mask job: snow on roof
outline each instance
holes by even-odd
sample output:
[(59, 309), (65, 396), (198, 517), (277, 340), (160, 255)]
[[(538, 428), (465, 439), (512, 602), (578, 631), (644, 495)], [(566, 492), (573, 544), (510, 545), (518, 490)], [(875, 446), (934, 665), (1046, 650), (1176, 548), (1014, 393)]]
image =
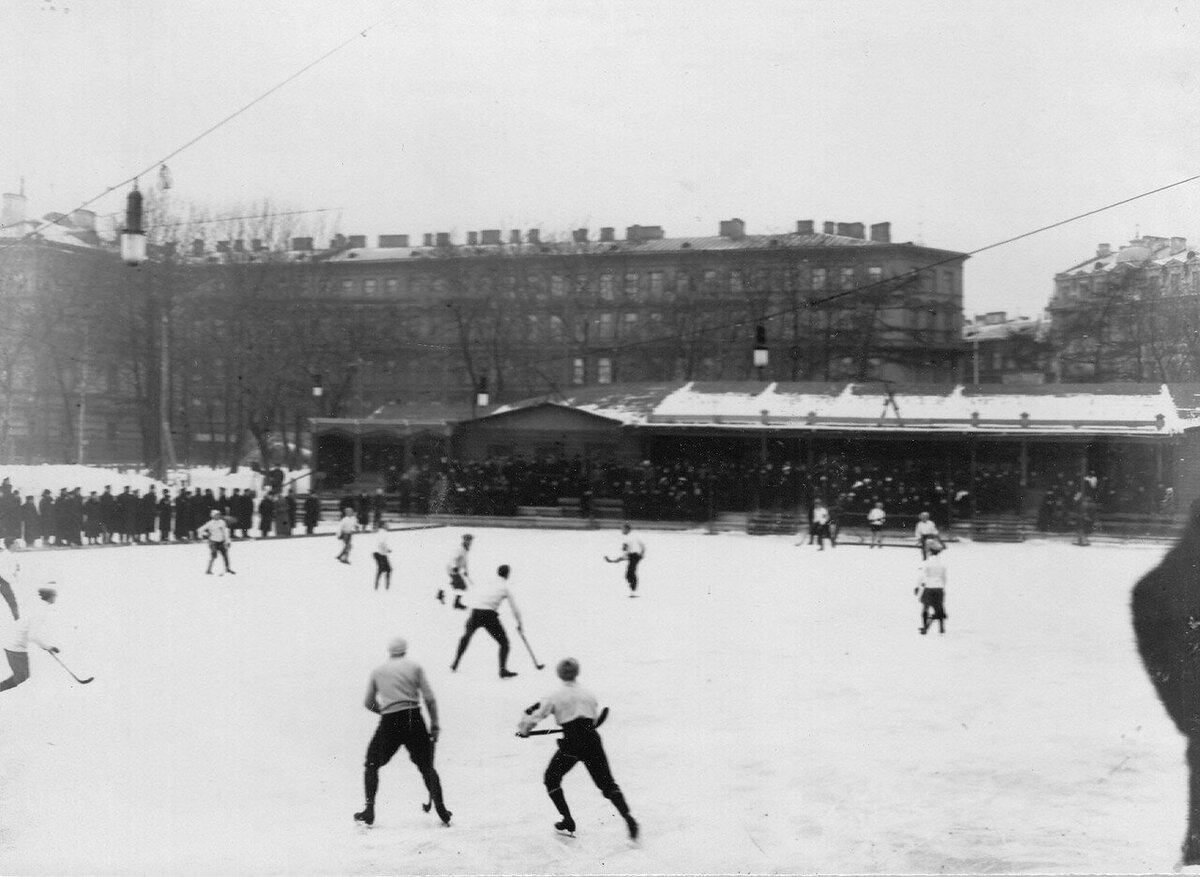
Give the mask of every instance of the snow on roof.
[(771, 383), (754, 392), (709, 392), (703, 385), (689, 384), (664, 399), (648, 419), (648, 425), (723, 424), (772, 428), (799, 426), (816, 429), (866, 429), (973, 432), (1071, 433), (1081, 431), (1130, 435), (1180, 434), (1185, 424), (1166, 385), (1138, 385), (1136, 389), (1065, 385), (1016, 390), (1007, 387), (979, 392), (976, 388), (902, 387), (878, 383), (845, 385), (840, 392), (818, 389), (823, 386)]

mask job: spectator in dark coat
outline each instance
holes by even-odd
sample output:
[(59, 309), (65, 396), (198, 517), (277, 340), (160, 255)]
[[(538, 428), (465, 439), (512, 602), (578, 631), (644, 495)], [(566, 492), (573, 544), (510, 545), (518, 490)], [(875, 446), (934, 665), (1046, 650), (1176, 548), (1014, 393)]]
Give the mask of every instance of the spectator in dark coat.
[(320, 502), (314, 494), (310, 493), (305, 497), (303, 506), (304, 510), (304, 524), (307, 535), (312, 535), (320, 519), (320, 513), (321, 511)]
[(50, 490), (45, 488), (42, 493), (38, 508), (41, 524), (43, 543), (45, 545), (55, 544), (57, 537), (57, 532), (55, 510), (55, 503)]
[(260, 534), (261, 538), (267, 538), (270, 533), (273, 521), (275, 508), (275, 502), (271, 493), (266, 491), (258, 506)]
[(34, 497), (31, 495), (26, 497), (24, 505), (21, 507), (23, 538), (27, 547), (31, 547), (42, 535), (40, 515)]
[(164, 490), (162, 495), (158, 502), (156, 510), (160, 544), (170, 542), (174, 509), (169, 490)]

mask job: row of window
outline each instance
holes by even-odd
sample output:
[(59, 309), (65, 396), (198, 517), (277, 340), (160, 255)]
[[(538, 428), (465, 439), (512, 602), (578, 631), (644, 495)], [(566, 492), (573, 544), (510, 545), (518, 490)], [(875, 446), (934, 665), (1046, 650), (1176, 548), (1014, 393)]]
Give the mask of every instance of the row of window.
[[(461, 292), (486, 292), (496, 285), (504, 297), (517, 299), (521, 285), (527, 287), (539, 299), (586, 295), (594, 291), (601, 300), (615, 301), (621, 298), (629, 300), (668, 301), (694, 294), (726, 291), (734, 295), (765, 291), (846, 290), (881, 282), (884, 278), (882, 265), (868, 265), (864, 273), (853, 265), (838, 268), (808, 267), (718, 271), (712, 268), (695, 275), (678, 270), (669, 277), (665, 271), (603, 273), (598, 276), (553, 274), (548, 277), (528, 276), (521, 279), (510, 275), (499, 278), (481, 276), (463, 281), (472, 288)], [(454, 290), (455, 284), (445, 277), (423, 274), (411, 277), (347, 278), (338, 282), (341, 296), (351, 298), (398, 297), (405, 291), (421, 294), (444, 295)], [(958, 273), (952, 269), (932, 269), (921, 273), (920, 286), (927, 291), (952, 294), (957, 292)]]

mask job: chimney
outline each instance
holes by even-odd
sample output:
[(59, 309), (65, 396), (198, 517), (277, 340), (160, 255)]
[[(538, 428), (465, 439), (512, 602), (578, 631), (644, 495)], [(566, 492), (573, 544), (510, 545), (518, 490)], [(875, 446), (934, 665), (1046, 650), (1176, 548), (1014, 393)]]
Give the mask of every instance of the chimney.
[(626, 240), (633, 242), (642, 242), (652, 240), (661, 239), (665, 236), (661, 226), (645, 226), (635, 225), (626, 228)]
[(600, 232), (600, 242), (613, 242), (615, 239), (615, 231), (613, 227), (601, 227)]
[(480, 241), (482, 245), (501, 245), (501, 231), (498, 229), (487, 229), (480, 231)]
[(226, 240), (224, 241), (218, 241), (216, 245), (216, 250), (218, 253), (222, 253), (226, 254), (230, 252), (230, 241)]
[(522, 237), (520, 229), (514, 229), (510, 231), (510, 243), (514, 245), (520, 245), (522, 242)]
[(432, 247), (433, 243), (434, 237), (432, 233), (424, 233), (423, 238), (423, 247)]
[(451, 237), (450, 233), (436, 233), (436, 245), (439, 247), (451, 247)]
[(1170, 251), (1172, 255), (1182, 252), (1187, 248), (1187, 239), (1184, 237), (1172, 237)]
[(257, 252), (262, 252), (266, 250), (266, 248), (263, 243), (262, 239), (252, 239), (251, 243), (251, 247), (252, 251)]
[(540, 229), (529, 229), (527, 233), (527, 240), (529, 244), (537, 245), (541, 243), (540, 238)]
[(378, 238), (378, 248), (406, 248), (409, 246), (408, 235), (390, 234), (392, 235), (380, 235)]
[(1109, 243), (1099, 243), (1097, 246), (1097, 252), (1096, 254), (1098, 258), (1102, 258), (1110, 256), (1113, 252)]
[(71, 219), (76, 228), (85, 231), (95, 231), (95, 214), (92, 210), (78, 209), (71, 213)]
[(193, 257), (200, 258), (204, 256), (205, 252), (205, 243), (203, 239), (194, 239), (192, 243), (191, 252)]
[(243, 239), (238, 239), (233, 242), (233, 248), (234, 252), (241, 253), (245, 253), (245, 244)]
[(474, 231), (469, 231), (467, 234), (467, 244), (470, 246), (478, 246), (478, 232)]
[(814, 232), (814, 220), (802, 220), (797, 222), (796, 233), (802, 235), (812, 235)]
[(823, 223), (824, 234), (828, 235), (832, 235), (836, 233), (836, 227), (834, 222), (827, 221)]
[(0, 210), (0, 226), (7, 228), (24, 223), (26, 219), (26, 197), (22, 194), (4, 193)]
[(346, 246), (346, 238), (344, 234), (338, 232), (330, 242), (330, 249), (344, 249)]
[(573, 233), (573, 238), (576, 243), (586, 243), (588, 240), (588, 228), (582, 228), (580, 229), (576, 229)]
[[(300, 252), (309, 252), (313, 250), (313, 237), (292, 237), (292, 250)], [(203, 243), (198, 241), (197, 243)]]
[(836, 233), (840, 236), (852, 236), (852, 224), (849, 223), (840, 222), (836, 224)]
[(349, 248), (366, 248), (367, 244), (367, 237), (364, 235), (350, 235), (348, 241)]
[(719, 236), (735, 240), (739, 240), (745, 237), (745, 224), (743, 220), (735, 218), (719, 222)]
[(883, 222), (870, 225), (870, 239), (876, 242), (887, 243), (891, 243), (890, 230), (890, 222)]

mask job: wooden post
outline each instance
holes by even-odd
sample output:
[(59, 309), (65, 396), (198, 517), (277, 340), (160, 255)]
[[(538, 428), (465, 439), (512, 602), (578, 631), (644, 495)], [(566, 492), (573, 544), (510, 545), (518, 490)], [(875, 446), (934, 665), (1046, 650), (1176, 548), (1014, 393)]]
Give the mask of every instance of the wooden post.
[(1020, 440), (1020, 473), (1017, 516), (1023, 516), (1024, 512), (1024, 505), (1028, 484), (1028, 448), (1026, 439)]

